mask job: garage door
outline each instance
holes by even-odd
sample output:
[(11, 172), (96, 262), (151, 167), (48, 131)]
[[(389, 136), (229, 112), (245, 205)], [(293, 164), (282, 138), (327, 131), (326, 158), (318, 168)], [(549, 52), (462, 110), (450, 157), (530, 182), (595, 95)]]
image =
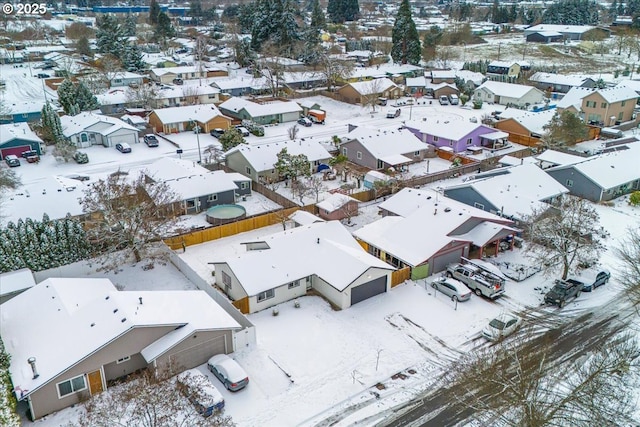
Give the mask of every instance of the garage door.
[(217, 354), (226, 353), (225, 336), (222, 335), (180, 351), (170, 355), (170, 359), (173, 366), (178, 366), (186, 369), (190, 369), (200, 365), (206, 363), (210, 357)]
[(355, 304), (371, 297), (385, 292), (386, 290), (387, 276), (383, 276), (358, 286), (351, 289), (351, 305)]
[(434, 274), (445, 270), (449, 264), (458, 263), (460, 262), (462, 254), (462, 247), (452, 252), (440, 255), (434, 258), (433, 263), (434, 267), (431, 273)]
[(0, 150), (0, 153), (3, 160), (7, 155), (11, 155), (12, 154), (21, 157), (22, 152), (31, 150), (31, 146), (29, 145), (25, 145), (23, 146), (13, 147), (7, 148)]

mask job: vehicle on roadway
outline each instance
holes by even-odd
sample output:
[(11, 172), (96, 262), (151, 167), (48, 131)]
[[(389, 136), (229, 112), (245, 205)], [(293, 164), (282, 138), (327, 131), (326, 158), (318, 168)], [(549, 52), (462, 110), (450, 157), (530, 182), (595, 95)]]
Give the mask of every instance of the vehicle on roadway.
[(500, 340), (513, 333), (519, 326), (521, 322), (520, 318), (512, 314), (504, 313), (491, 320), (489, 323), (482, 331), (482, 336), (489, 340), (494, 341)]

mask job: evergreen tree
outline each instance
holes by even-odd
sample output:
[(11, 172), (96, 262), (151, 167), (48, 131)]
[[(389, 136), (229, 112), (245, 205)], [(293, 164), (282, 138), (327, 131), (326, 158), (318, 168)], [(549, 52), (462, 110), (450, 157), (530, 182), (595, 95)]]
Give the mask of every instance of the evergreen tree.
[(418, 65), (421, 55), (421, 47), (418, 33), (414, 22), (412, 18), (410, 6), (408, 0), (402, 0), (397, 13), (392, 33), (392, 43), (391, 56), (396, 63)]
[(77, 85), (76, 90), (75, 102), (81, 111), (89, 111), (97, 109), (101, 106), (100, 105), (96, 97), (89, 89), (84, 82), (81, 82)]
[(425, 34), (423, 40), (423, 56), (425, 61), (428, 62), (434, 60), (436, 57), (437, 47), (440, 43), (443, 37), (444, 33), (440, 27), (433, 25)]
[(150, 4), (149, 15), (149, 23), (153, 25), (157, 25), (159, 21), (159, 16), (161, 12), (160, 6), (159, 5), (156, 0), (151, 0)]
[(43, 107), (41, 114), (41, 118), (43, 134), (43, 139), (48, 142), (55, 144), (64, 139), (60, 119), (57, 113), (53, 109), (53, 108), (48, 101)]
[(194, 0), (190, 1), (189, 15), (193, 18), (195, 18), (196, 22), (199, 22), (199, 17), (200, 19), (203, 15), (203, 11), (201, 3), (199, 0)]
[(137, 44), (133, 43), (129, 43), (126, 47), (121, 58), (123, 67), (126, 70), (130, 72), (141, 72), (145, 70), (147, 66), (143, 59), (143, 53)]
[(90, 44), (87, 37), (83, 36), (77, 40), (75, 44), (75, 48), (78, 53), (82, 55), (85, 55), (90, 57), (94, 55), (91, 49)]
[(299, 28), (296, 19), (297, 11), (294, 4), (291, 0), (258, 0), (255, 6), (253, 18), (251, 46), (255, 51), (259, 51), (264, 43), (268, 41), (281, 48), (283, 55), (291, 55), (294, 43), (300, 39)]
[(328, 0), (327, 14), (331, 22), (336, 23), (343, 23), (346, 21), (355, 21), (359, 16), (359, 7), (358, 0)]
[(136, 15), (131, 14), (127, 14), (124, 21), (123, 30), (124, 34), (128, 37), (136, 36), (136, 33), (137, 19)]
[(220, 135), (219, 141), (222, 145), (222, 149), (226, 152), (234, 147), (246, 142), (241, 133), (236, 128), (231, 128), (225, 132), (221, 137)]
[(110, 14), (104, 14), (106, 15), (99, 16), (96, 22), (97, 26), (96, 39), (97, 51), (103, 54), (110, 54), (116, 57), (120, 56), (126, 42), (126, 31), (115, 16)]
[(592, 0), (560, 0), (559, 2), (551, 4), (544, 12), (542, 16), (542, 23), (549, 24), (572, 25), (597, 25), (599, 21), (598, 4)]
[(164, 44), (169, 39), (175, 37), (176, 33), (174, 28), (168, 15), (164, 12), (160, 12), (158, 16), (158, 22), (155, 28), (154, 35), (157, 40)]
[(310, 27), (317, 29), (326, 29), (326, 22), (325, 15), (320, 5), (319, 0), (312, 0), (311, 5), (311, 18)]
[(68, 79), (65, 79), (59, 86), (57, 90), (58, 97), (58, 101), (62, 107), (64, 111), (68, 114), (70, 110), (72, 105), (76, 103), (76, 92), (74, 84)]

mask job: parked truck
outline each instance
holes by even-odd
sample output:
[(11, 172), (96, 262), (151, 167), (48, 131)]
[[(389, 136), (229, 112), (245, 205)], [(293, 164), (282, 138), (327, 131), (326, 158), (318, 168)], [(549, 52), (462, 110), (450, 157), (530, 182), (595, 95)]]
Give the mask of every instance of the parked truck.
[(505, 279), (479, 264), (477, 264), (472, 261), (463, 258), (463, 263), (454, 264), (447, 267), (446, 276), (452, 277), (462, 282), (479, 296), (483, 295), (488, 298), (493, 299), (497, 298), (505, 293)]
[(307, 114), (307, 118), (316, 124), (324, 124), (325, 122), (326, 116), (326, 112), (321, 110), (320, 110), (313, 109), (309, 110)]
[(563, 309), (569, 299), (579, 297), (584, 284), (583, 282), (571, 278), (566, 280), (556, 280), (553, 288), (545, 295), (544, 300), (546, 304), (556, 305)]

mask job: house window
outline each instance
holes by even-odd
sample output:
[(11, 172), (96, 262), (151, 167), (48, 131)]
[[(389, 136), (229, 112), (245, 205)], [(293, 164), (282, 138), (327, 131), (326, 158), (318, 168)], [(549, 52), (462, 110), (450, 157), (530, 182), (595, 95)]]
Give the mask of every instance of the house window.
[(594, 101), (586, 101), (586, 107), (591, 108), (595, 108), (596, 106), (596, 102)]
[(86, 389), (87, 387), (84, 375), (80, 375), (66, 381), (58, 383), (57, 386), (59, 397), (60, 399), (69, 395)]
[(82, 133), (80, 137), (81, 142), (86, 142), (88, 141), (88, 137), (86, 133)]
[(626, 103), (626, 101), (621, 101), (621, 107), (625, 107)]
[(196, 201), (193, 199), (189, 200), (187, 200), (186, 203), (187, 208), (194, 208), (196, 205)]
[(121, 358), (116, 361), (116, 364), (120, 364), (126, 362), (130, 360), (130, 356), (126, 356), (122, 358)]
[(623, 112), (619, 112), (617, 119), (619, 121), (621, 121), (623, 118)]
[(357, 154), (356, 158), (360, 160), (361, 158), (362, 160), (362, 152), (358, 151)]
[(589, 114), (588, 117), (588, 121), (591, 122), (600, 122), (601, 120), (601, 116), (598, 114)]
[(572, 187), (573, 185), (573, 180), (569, 179), (567, 179), (566, 184), (567, 187)]
[(466, 142), (467, 145), (472, 145), (472, 138), (468, 138)]
[(240, 188), (243, 189), (247, 189), (247, 184), (246, 182), (242, 182), (240, 185)]
[(601, 103), (601, 108), (607, 108), (607, 103), (603, 103), (605, 102)]
[(369, 245), (368, 250), (369, 253), (377, 258), (380, 258), (380, 249), (376, 247), (372, 246), (370, 246)]
[(216, 98), (216, 94), (209, 94), (208, 97), (208, 99), (214, 99)]
[(438, 142), (439, 138), (438, 136), (433, 136), (433, 142)]
[(451, 146), (452, 148), (453, 144), (453, 140), (450, 140), (449, 142), (449, 146)]
[(476, 202), (474, 202), (474, 207), (479, 209), (484, 210), (484, 205)]
[(348, 151), (346, 147), (343, 147), (342, 152), (343, 155), (347, 156), (347, 153)]
[(223, 284), (227, 287), (230, 287), (231, 285), (231, 278), (226, 272), (222, 271), (222, 280)]
[(420, 151), (415, 151), (414, 154), (415, 157), (419, 157), (420, 155)]
[(208, 202), (214, 202), (218, 200), (218, 198), (217, 194), (210, 194), (208, 198)]
[(257, 298), (258, 302), (264, 301), (266, 300), (274, 297), (274, 291), (273, 289), (269, 289), (269, 290), (259, 293)]
[(247, 174), (251, 174), (251, 169), (250, 167), (246, 167), (246, 172)]
[(300, 285), (299, 281), (296, 281), (288, 283), (288, 289), (291, 289), (299, 286)]
[(384, 165), (382, 160), (378, 160), (377, 163), (377, 167), (378, 169), (382, 169), (384, 166)]

